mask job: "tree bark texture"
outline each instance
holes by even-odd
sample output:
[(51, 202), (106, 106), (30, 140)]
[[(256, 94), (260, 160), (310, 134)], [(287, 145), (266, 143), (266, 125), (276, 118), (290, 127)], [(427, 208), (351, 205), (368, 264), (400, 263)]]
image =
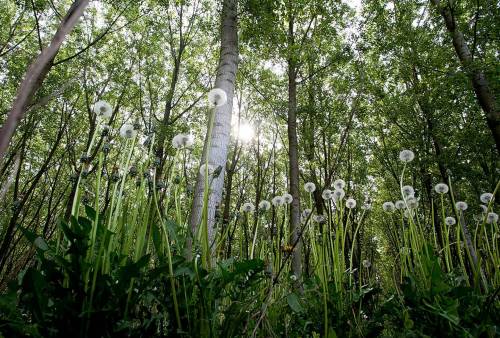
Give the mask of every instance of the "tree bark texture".
[[(214, 87), (222, 89), (227, 93), (227, 103), (219, 107), (215, 107), (215, 115), (213, 128), (211, 136), (210, 149), (207, 149), (208, 139), (206, 139), (201, 164), (205, 163), (206, 154), (209, 154), (208, 164), (216, 168), (220, 166), (222, 170), (218, 177), (214, 178), (211, 183), (208, 201), (208, 234), (210, 246), (212, 244), (215, 233), (214, 225), (216, 208), (221, 202), (224, 179), (224, 170), (226, 166), (228, 146), (230, 139), (233, 99), (238, 63), (237, 6), (237, 0), (224, 0), (222, 11), (221, 44), (218, 68)], [(203, 203), (205, 179), (203, 174), (198, 173), (195, 189), (195, 193), (190, 216), (190, 226), (193, 234), (195, 234), (197, 228), (201, 222), (201, 218), (203, 209)], [(189, 252), (191, 244), (190, 239), (188, 239), (187, 249)]]
[(454, 15), (449, 3), (441, 3), (441, 0), (430, 0), (437, 9), (443, 18), (447, 29), (451, 35), (454, 48), (457, 55), (464, 69), (468, 74), (471, 80), (477, 100), (485, 114), (487, 124), (492, 133), (496, 146), (498, 152), (500, 152), (500, 115), (494, 94), (491, 90), (487, 79), (483, 72), (474, 64), (471, 52), (466, 42), (463, 34), (457, 26)]
[[(292, 271), (299, 279), (302, 271), (302, 256), (301, 258), (302, 247), (299, 234), (300, 226), (300, 203), (299, 180), (298, 151), (297, 124), (297, 68), (296, 61), (292, 50), (288, 60), (288, 109), (287, 128), (289, 147), (289, 175), (290, 193), (293, 198), (290, 210), (290, 239), (292, 244), (299, 241), (295, 247), (292, 257)], [(288, 49), (294, 47), (294, 25), (293, 14), (290, 13), (288, 28)]]

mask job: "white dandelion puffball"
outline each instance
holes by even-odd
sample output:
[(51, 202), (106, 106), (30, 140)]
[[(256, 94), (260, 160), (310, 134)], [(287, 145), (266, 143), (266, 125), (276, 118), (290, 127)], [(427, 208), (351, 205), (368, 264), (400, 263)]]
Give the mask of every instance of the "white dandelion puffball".
[(180, 149), (182, 146), (181, 137), (182, 139), (182, 134), (178, 134), (174, 136), (172, 140), (172, 146), (176, 149)]
[(304, 209), (302, 213), (302, 214), (304, 217), (308, 217), (312, 212), (312, 210), (308, 208), (306, 209)]
[(191, 147), (194, 143), (194, 136), (191, 134), (177, 134), (172, 140), (172, 146), (177, 149), (186, 148), (187, 148)]
[(456, 222), (456, 221), (454, 217), (448, 216), (450, 217), (446, 217), (445, 220), (446, 225), (451, 226), (457, 223)]
[(108, 102), (101, 100), (99, 101), (98, 101), (94, 104), (93, 109), (97, 116), (103, 118), (107, 119), (111, 118), (112, 114), (112, 109), (111, 105)]
[(493, 199), (493, 194), (489, 193), (483, 193), (482, 195), (481, 193), (480, 200), (481, 202), (487, 204)]
[(226, 92), (222, 89), (218, 88), (213, 88), (208, 94), (208, 100), (210, 104), (210, 105), (214, 106), (219, 107), (223, 105), (227, 102), (227, 96)]
[[(204, 162), (200, 167), (199, 171), (201, 175), (205, 175), (207, 168), (206, 164)], [(208, 174), (209, 176), (213, 174), (215, 170), (215, 167), (213, 165), (209, 164), (208, 165)]]
[(322, 197), (324, 200), (328, 200), (332, 198), (332, 191), (328, 189), (325, 189), (322, 193)]
[(408, 208), (413, 209), (417, 208), (418, 206), (418, 199), (413, 196), (410, 196), (406, 201), (406, 205), (407, 203)]
[(467, 210), (468, 206), (469, 205), (465, 202), (463, 201), (460, 201), (456, 202), (456, 208), (461, 211), (463, 211)]
[(342, 200), (344, 198), (345, 194), (344, 190), (340, 189), (336, 189), (333, 193), (333, 196), (334, 200), (339, 201), (337, 200)]
[(271, 207), (271, 206), (270, 202), (266, 200), (261, 200), (263, 201), (260, 201), (258, 206), (260, 210), (268, 211)]
[(366, 203), (360, 208), (363, 210), (371, 210), (372, 206), (370, 203)]
[(131, 124), (124, 124), (120, 129), (120, 133), (121, 137), (129, 139), (133, 138), (136, 134), (138, 132), (136, 132)]
[(405, 202), (401, 200), (399, 200), (395, 202), (395, 205), (396, 209), (400, 210), (405, 208)]
[(401, 161), (406, 163), (411, 162), (414, 158), (415, 155), (414, 155), (413, 151), (409, 150), (404, 150), (400, 152), (399, 157)]
[(486, 221), (489, 224), (497, 223), (499, 217), (497, 213), (491, 212), (487, 214)]
[(294, 274), (293, 273), (290, 277), (291, 280), (295, 282), (296, 280), (297, 282), (297, 276)]
[(286, 193), (282, 196), (286, 204), (288, 204), (292, 203), (293, 200), (293, 196), (291, 194), (287, 193)]
[(412, 196), (414, 195), (414, 191), (413, 187), (409, 185), (404, 185), (406, 186), (403, 186), (401, 190), (402, 190), (404, 196)]
[(321, 223), (325, 222), (325, 217), (322, 215), (313, 215), (313, 221), (318, 222), (316, 223)]
[(348, 198), (346, 202), (346, 207), (350, 209), (352, 209), (356, 207), (356, 201), (352, 198)]
[(385, 212), (393, 212), (395, 210), (395, 206), (393, 202), (388, 201), (388, 202), (383, 203), (382, 207)]
[(334, 181), (333, 186), (335, 189), (336, 190), (340, 190), (344, 189), (346, 185), (345, 181), (341, 179), (338, 179)]
[(284, 205), (285, 202), (283, 196), (275, 196), (272, 200), (272, 202), (273, 206), (278, 207)]
[(193, 146), (194, 142), (194, 136), (191, 134), (183, 134), (182, 138), (182, 142), (183, 146), (188, 148), (192, 146)]
[(435, 191), (440, 194), (446, 194), (449, 190), (448, 186), (444, 183), (438, 183), (435, 187)]
[(254, 205), (252, 203), (248, 202), (243, 204), (242, 209), (243, 211), (248, 213), (249, 212), (253, 212), (255, 209)]
[(370, 268), (371, 266), (371, 262), (369, 260), (365, 259), (362, 263), (365, 268)]
[(315, 184), (311, 182), (308, 182), (304, 184), (304, 189), (306, 192), (313, 193), (316, 189), (316, 188)]

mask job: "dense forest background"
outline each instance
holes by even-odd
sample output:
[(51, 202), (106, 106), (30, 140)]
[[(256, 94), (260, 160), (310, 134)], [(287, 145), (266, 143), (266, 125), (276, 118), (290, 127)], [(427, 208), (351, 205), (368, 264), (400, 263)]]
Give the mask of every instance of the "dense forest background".
[[(132, 1), (0, 0), (0, 113), (2, 153), (0, 163), (0, 287), (4, 292), (0, 333), (62, 336), (65, 311), (83, 322), (74, 330), (80, 335), (125, 335), (260, 336), (340, 336), (395, 335), (401, 327), (410, 335), (436, 335), (445, 327), (451, 336), (498, 336), (499, 242), (495, 196), (499, 183), (500, 101), (500, 5), (494, 0), (404, 0), (400, 1), (266, 0), (160, 0)], [(37, 77), (35, 66), (72, 19), (76, 20), (53, 55), (49, 55)], [(325, 195), (325, 190), (344, 191), (343, 202)], [(165, 294), (153, 297), (145, 291), (162, 285)], [(112, 294), (112, 282), (98, 282), (107, 275), (124, 294)], [(65, 306), (54, 310), (51, 298), (65, 299)], [(393, 214), (386, 202), (406, 202)], [(119, 324), (97, 324), (100, 316)], [(410, 207), (405, 196), (414, 198), (419, 207)], [(223, 104), (212, 88), (222, 88)], [(355, 208), (345, 204), (347, 198), (355, 199)], [(400, 153), (411, 149), (411, 160)], [(441, 195), (437, 183), (447, 184)], [(59, 290), (72, 290), (65, 298)], [(457, 201), (469, 203), (462, 210)], [(316, 189), (303, 187), (309, 181)], [(395, 294), (398, 306), (390, 302)]]

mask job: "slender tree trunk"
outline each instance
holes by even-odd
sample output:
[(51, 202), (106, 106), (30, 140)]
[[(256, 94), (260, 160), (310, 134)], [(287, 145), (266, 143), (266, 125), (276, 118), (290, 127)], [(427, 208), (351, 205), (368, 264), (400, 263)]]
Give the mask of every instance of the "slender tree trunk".
[(36, 188), (39, 181), (49, 168), (50, 163), (60, 143), (67, 125), (68, 121), (64, 121), (64, 116), (61, 120), (61, 126), (50, 150), (40, 169), (31, 182), (29, 187), (19, 200), (18, 206), (14, 211), (6, 230), (0, 247), (0, 275), (1, 275), (9, 255), (7, 254), (12, 243), (12, 239), (14, 238), (15, 228), (17, 224), (23, 224), (17, 220), (31, 195)]
[[(295, 57), (293, 51), (289, 51), (290, 55), (288, 59), (288, 116), (287, 125), (289, 148), (289, 173), (290, 193), (293, 197), (290, 210), (290, 228), (291, 244), (295, 243), (299, 238), (300, 222), (300, 203), (299, 180), (298, 151), (297, 124), (297, 84), (296, 80), (297, 74), (297, 66)], [(301, 255), (302, 249), (302, 245), (299, 239), (292, 256), (292, 271), (299, 280), (302, 270), (302, 259)], [(294, 21), (293, 14), (290, 12), (288, 27), (288, 49), (294, 47)]]
[(22, 118), (33, 96), (40, 87), (43, 81), (52, 67), (55, 58), (60, 48), (66, 37), (72, 30), (80, 17), (89, 3), (89, 0), (75, 0), (68, 11), (65, 17), (59, 26), (48, 47), (44, 48), (38, 56), (29, 67), (23, 80), (18, 90), (10, 112), (7, 119), (0, 130), (0, 164), (2, 162), (10, 141), (18, 124)]
[[(222, 11), (221, 44), (218, 68), (215, 84), (216, 88), (223, 89), (227, 95), (227, 103), (220, 107), (216, 107), (214, 122), (211, 138), (210, 149), (207, 149), (208, 141), (206, 138), (201, 164), (205, 162), (206, 154), (209, 153), (209, 164), (216, 168), (220, 167), (225, 169), (231, 129), (231, 118), (233, 103), (233, 99), (238, 63), (237, 0), (224, 0)], [(221, 200), (224, 177), (224, 169), (219, 176), (213, 179), (210, 188), (208, 204), (208, 235), (210, 246), (213, 241), (214, 235), (215, 211)], [(198, 173), (195, 189), (195, 193), (190, 216), (190, 225), (193, 235), (195, 232), (200, 223), (203, 207), (204, 185), (204, 175)], [(189, 259), (192, 243), (192, 239), (188, 237), (187, 248), (187, 255)]]
[[(241, 146), (239, 146), (239, 142), (237, 140), (232, 156), (231, 163), (227, 165), (227, 176), (225, 189), (224, 200), (224, 207), (222, 217), (222, 221), (221, 232), (222, 234), (226, 232), (230, 225), (231, 215), (231, 203), (233, 195), (233, 178), (236, 171), (236, 167), (239, 160), (239, 155), (241, 151)], [(231, 234), (228, 231), (227, 237), (228, 241), (228, 244), (230, 247), (230, 243), (229, 239)], [(223, 248), (220, 249), (223, 250)]]
[(455, 51), (464, 69), (468, 74), (470, 78), (479, 104), (485, 113), (487, 124), (491, 131), (496, 144), (497, 151), (500, 152), (500, 112), (496, 103), (496, 100), (486, 77), (479, 67), (473, 64), (473, 60), (472, 55), (463, 35), (457, 26), (453, 12), (449, 2), (441, 3), (441, 0), (431, 0), (443, 18), (447, 29), (451, 35)]
[(163, 172), (165, 160), (164, 152), (166, 135), (167, 129), (170, 124), (170, 118), (173, 106), (173, 100), (179, 76), (180, 71), (182, 54), (184, 50), (184, 44), (181, 40), (178, 53), (174, 58), (172, 75), (169, 88), (167, 93), (165, 106), (164, 113), (157, 142), (156, 148), (155, 152), (157, 157), (160, 161), (160, 165), (156, 168), (156, 178), (161, 180)]

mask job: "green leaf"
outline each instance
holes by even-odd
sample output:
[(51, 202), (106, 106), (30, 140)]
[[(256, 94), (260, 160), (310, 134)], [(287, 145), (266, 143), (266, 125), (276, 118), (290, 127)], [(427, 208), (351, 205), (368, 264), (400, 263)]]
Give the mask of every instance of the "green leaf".
[(299, 300), (298, 296), (294, 293), (291, 293), (287, 295), (287, 302), (290, 307), (293, 311), (297, 313), (301, 313), (305, 311), (304, 310), (299, 301)]
[(86, 214), (90, 220), (95, 221), (97, 214), (97, 212), (91, 207), (87, 205), (85, 205), (85, 210)]
[(140, 275), (141, 270), (148, 264), (150, 259), (150, 255), (149, 254), (140, 258), (137, 262), (133, 263), (130, 263), (120, 268), (119, 273), (118, 273), (120, 281), (125, 281), (126, 282), (130, 281), (131, 278), (139, 277)]
[(43, 251), (47, 251), (49, 248), (47, 244), (43, 238), (42, 237), (38, 237), (34, 240), (33, 244), (39, 249)]

